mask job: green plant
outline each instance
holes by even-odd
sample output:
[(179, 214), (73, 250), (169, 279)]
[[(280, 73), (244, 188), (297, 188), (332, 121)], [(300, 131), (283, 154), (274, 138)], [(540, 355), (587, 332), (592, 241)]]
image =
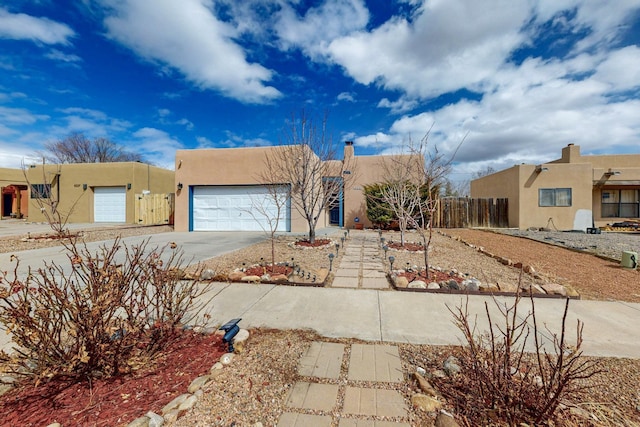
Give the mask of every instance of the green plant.
[(19, 277), (19, 259), (12, 255), (14, 266), (11, 278), (5, 271), (0, 278), (0, 322), (11, 335), (15, 347), (11, 353), (0, 353), (0, 360), (10, 367), (11, 372), (39, 380), (59, 376), (84, 377), (116, 375), (128, 371), (131, 359), (150, 356), (160, 350), (174, 337), (180, 327), (200, 315), (207, 302), (202, 298), (212, 285), (193, 281), (182, 281), (182, 252), (173, 249), (166, 253), (166, 248), (148, 248), (148, 241), (127, 248), (118, 238), (109, 246), (103, 245), (94, 253), (72, 239), (65, 245), (69, 264), (44, 263), (44, 267), (32, 270), (23, 278)]
[(383, 192), (384, 184), (380, 183), (364, 185), (364, 192), (366, 204), (366, 210), (367, 218), (373, 223), (376, 228), (387, 229), (396, 218), (390, 205), (383, 200)]
[(462, 351), (461, 363), (463, 371), (450, 382), (444, 382), (441, 386), (444, 394), (453, 400), (459, 412), (467, 418), (472, 425), (487, 425), (501, 421), (513, 425), (545, 423), (552, 419), (561, 401), (577, 397), (586, 387), (579, 381), (596, 375), (600, 370), (596, 361), (581, 357), (583, 323), (578, 321), (574, 345), (568, 345), (566, 334), (566, 321), (570, 299), (565, 303), (560, 332), (556, 334), (545, 327), (546, 334), (551, 337), (553, 351), (548, 353), (541, 341), (541, 331), (536, 320), (534, 300), (531, 296), (531, 311), (524, 316), (518, 311), (521, 300), (519, 293), (510, 305), (493, 300), (499, 311), (501, 321), (497, 322), (490, 313), (489, 304), (485, 301), (485, 312), (488, 325), (486, 332), (478, 332), (475, 325), (471, 325), (468, 303), (451, 311), (457, 326), (463, 334), (466, 344)]

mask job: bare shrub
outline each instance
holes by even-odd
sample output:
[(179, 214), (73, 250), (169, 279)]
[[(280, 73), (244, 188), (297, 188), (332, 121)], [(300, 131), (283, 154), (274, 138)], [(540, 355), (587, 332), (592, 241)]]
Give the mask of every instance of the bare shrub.
[(462, 348), (461, 361), (462, 372), (450, 381), (443, 381), (440, 385), (444, 395), (452, 400), (458, 411), (466, 417), (472, 425), (485, 425), (500, 422), (516, 425), (523, 423), (539, 425), (552, 419), (560, 403), (578, 397), (587, 387), (581, 381), (601, 372), (597, 361), (581, 357), (583, 323), (578, 320), (575, 345), (569, 345), (566, 338), (566, 321), (569, 304), (569, 298), (565, 304), (560, 333), (554, 333), (545, 327), (546, 335), (551, 337), (553, 352), (548, 352), (540, 341), (541, 331), (536, 319), (534, 298), (531, 297), (531, 310), (524, 315), (519, 310), (521, 299), (519, 293), (511, 304), (500, 304), (494, 297), (494, 302), (499, 311), (499, 320), (494, 319), (489, 309), (489, 304), (485, 301), (485, 314), (489, 325), (487, 332), (479, 332), (475, 322), (471, 321), (467, 303), (450, 310), (457, 326), (463, 334), (467, 345)]
[(197, 317), (206, 305), (203, 297), (212, 285), (182, 280), (182, 253), (176, 249), (148, 248), (148, 239), (141, 244), (128, 247), (117, 238), (111, 245), (103, 245), (95, 253), (72, 240), (65, 245), (69, 264), (65, 266), (50, 262), (21, 278), (19, 272), (19, 260), (13, 255), (14, 268), (11, 277), (4, 271), (0, 278), (0, 322), (11, 334), (15, 347), (11, 354), (0, 353), (0, 361), (7, 363), (13, 373), (33, 378), (37, 381), (58, 376), (85, 377), (116, 375), (127, 371), (133, 358), (149, 357), (163, 348), (175, 335), (181, 326)]

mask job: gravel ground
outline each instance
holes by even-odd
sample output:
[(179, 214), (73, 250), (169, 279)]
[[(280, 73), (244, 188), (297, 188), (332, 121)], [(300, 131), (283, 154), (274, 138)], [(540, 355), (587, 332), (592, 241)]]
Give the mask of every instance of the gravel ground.
[(624, 251), (629, 251), (640, 253), (640, 232), (603, 232), (600, 234), (589, 234), (578, 232), (546, 231), (532, 230), (503, 229), (491, 229), (490, 231), (513, 236), (523, 237), (572, 249), (594, 254), (616, 260), (620, 261)]

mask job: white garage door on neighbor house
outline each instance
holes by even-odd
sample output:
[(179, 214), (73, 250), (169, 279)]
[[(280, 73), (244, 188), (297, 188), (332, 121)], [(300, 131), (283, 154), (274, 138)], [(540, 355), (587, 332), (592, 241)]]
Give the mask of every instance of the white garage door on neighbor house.
[[(277, 204), (265, 186), (194, 186), (192, 192), (192, 231), (270, 231), (270, 226), (267, 218), (276, 218), (278, 213)], [(280, 220), (278, 226), (278, 231), (290, 231), (290, 205), (288, 201), (280, 213)], [(280, 200), (286, 200), (286, 189), (284, 188), (277, 193)]]
[(94, 222), (126, 222), (126, 189), (123, 185), (122, 187), (94, 187)]

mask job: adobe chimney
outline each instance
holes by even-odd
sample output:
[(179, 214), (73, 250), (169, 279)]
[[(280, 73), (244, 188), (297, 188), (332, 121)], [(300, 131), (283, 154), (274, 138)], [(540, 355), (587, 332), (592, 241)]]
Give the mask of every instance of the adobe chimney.
[(344, 158), (345, 162), (346, 160), (354, 157), (354, 150), (353, 141), (345, 141), (344, 154)]

